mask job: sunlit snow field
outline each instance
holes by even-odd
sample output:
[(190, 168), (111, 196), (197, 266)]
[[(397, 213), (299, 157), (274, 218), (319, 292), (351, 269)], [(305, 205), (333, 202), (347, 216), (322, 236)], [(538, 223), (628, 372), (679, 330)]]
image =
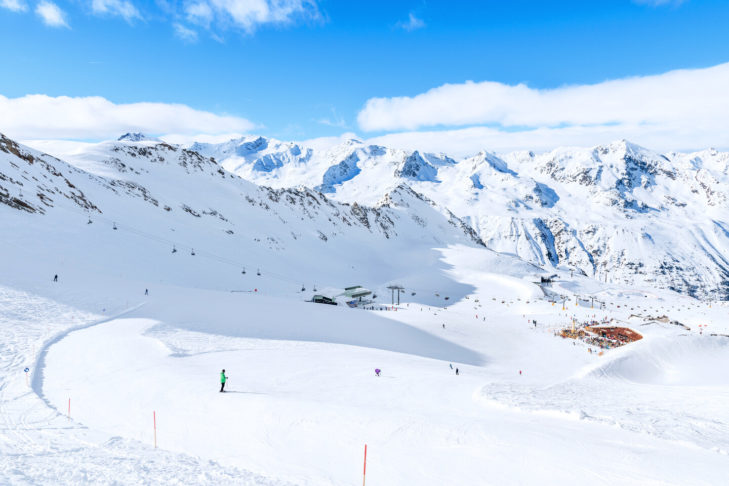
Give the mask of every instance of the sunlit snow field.
[[(627, 320), (630, 304), (668, 315), (687, 324), (709, 323), (712, 331), (726, 332), (727, 306), (712, 306), (672, 295), (651, 296), (610, 287), (604, 291), (612, 305), (602, 311), (569, 305), (566, 311), (540, 298), (540, 290), (526, 278), (486, 272), (483, 267), (500, 265), (489, 252), (455, 247), (442, 253), (455, 289), (466, 283), (474, 290), (446, 307), (419, 303), (417, 296), (406, 296), (397, 311), (373, 311), (314, 305), (275, 288), (278, 284), (259, 277), (259, 292), (245, 293), (128, 281), (90, 271), (73, 282), (29, 284), (43, 272), (38, 264), (16, 280), (14, 289), (3, 286), (4, 353), (2, 402), (5, 425), (1, 473), (13, 483), (55, 482), (55, 478), (82, 481), (156, 483), (156, 476), (170, 483), (311, 484), (358, 484), (361, 479), (364, 443), (368, 445), (368, 484), (585, 484), (719, 484), (729, 461), (726, 364), (728, 338), (703, 335), (668, 324), (643, 326), (631, 319), (646, 339), (599, 356), (552, 334), (572, 316), (605, 315)], [(30, 387), (26, 387), (22, 367), (40, 356)], [(218, 393), (218, 374), (223, 367), (230, 377), (227, 394)], [(157, 418), (157, 450), (153, 450), (153, 411)]]

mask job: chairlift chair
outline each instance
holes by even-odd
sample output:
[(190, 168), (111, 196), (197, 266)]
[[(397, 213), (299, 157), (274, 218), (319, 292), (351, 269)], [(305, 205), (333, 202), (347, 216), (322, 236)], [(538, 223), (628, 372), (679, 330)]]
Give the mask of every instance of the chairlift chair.
[(113, 224), (113, 230), (117, 230), (118, 229), (115, 222)]
[(193, 248), (191, 251), (191, 256), (195, 256), (195, 253)]
[(246, 270), (244, 266), (241, 273), (245, 275), (246, 274)]
[(173, 252), (173, 254), (177, 252), (176, 248), (173, 244), (172, 254)]
[(257, 275), (260, 276), (261, 274), (260, 269), (257, 269)]

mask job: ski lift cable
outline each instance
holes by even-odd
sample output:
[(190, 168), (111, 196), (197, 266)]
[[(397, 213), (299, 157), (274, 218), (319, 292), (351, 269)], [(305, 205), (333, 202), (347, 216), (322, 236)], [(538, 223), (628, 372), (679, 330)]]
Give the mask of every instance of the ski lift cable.
[[(126, 224), (118, 225), (116, 221), (105, 217), (100, 213), (95, 215), (95, 218), (116, 226), (116, 230), (125, 231), (140, 237), (176, 247), (188, 249), (192, 252), (195, 249), (190, 245), (180, 244), (173, 240), (143, 231)], [(230, 258), (223, 256), (204, 250), (197, 250), (194, 254), (210, 259), (238, 268), (244, 268), (249, 265)], [(273, 271), (267, 270), (265, 275), (269, 278), (292, 284), (301, 281), (292, 279), (286, 276)], [(55, 206), (71, 213), (78, 214), (88, 217), (88, 212), (80, 212), (73, 209), (61, 206)], [(258, 275), (263, 275), (259, 268)]]

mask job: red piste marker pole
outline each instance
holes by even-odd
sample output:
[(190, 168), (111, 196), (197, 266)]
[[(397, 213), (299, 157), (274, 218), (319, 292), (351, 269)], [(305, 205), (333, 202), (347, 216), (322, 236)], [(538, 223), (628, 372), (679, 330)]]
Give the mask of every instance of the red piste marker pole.
[(154, 436), (154, 446), (155, 450), (157, 448), (156, 429), (156, 411), (153, 411), (153, 418)]
[(363, 477), (363, 486), (365, 486), (366, 474), (366, 466), (367, 450), (367, 446), (365, 443), (364, 452), (364, 458)]

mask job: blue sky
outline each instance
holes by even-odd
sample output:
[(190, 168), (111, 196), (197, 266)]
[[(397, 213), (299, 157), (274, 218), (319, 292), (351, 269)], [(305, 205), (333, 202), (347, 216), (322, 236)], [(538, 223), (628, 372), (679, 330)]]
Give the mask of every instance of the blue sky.
[[(569, 85), (587, 85), (634, 76), (658, 75), (677, 69), (707, 68), (729, 62), (729, 2), (723, 0), (645, 1), (618, 0), (606, 1), (390, 1), (278, 0), (279, 12), (264, 0), (139, 1), (135, 0), (72, 0), (68, 1), (0, 0), (0, 34), (4, 57), (0, 80), (0, 95), (10, 100), (32, 94), (75, 97), (101, 96), (115, 105), (142, 102), (185, 104), (192, 109), (249, 120), (257, 132), (283, 139), (304, 139), (353, 132), (371, 138), (420, 127), (411, 123), (383, 125), (361, 123), (361, 110), (371, 98), (414, 97), (445, 84), (488, 81), (513, 86), (522, 83), (532, 89), (549, 89)], [(434, 130), (475, 126), (519, 130), (501, 121), (475, 117), (472, 121), (427, 124)], [(3, 120), (0, 114), (0, 131), (13, 132), (13, 120)], [(90, 137), (80, 129), (78, 138)]]

